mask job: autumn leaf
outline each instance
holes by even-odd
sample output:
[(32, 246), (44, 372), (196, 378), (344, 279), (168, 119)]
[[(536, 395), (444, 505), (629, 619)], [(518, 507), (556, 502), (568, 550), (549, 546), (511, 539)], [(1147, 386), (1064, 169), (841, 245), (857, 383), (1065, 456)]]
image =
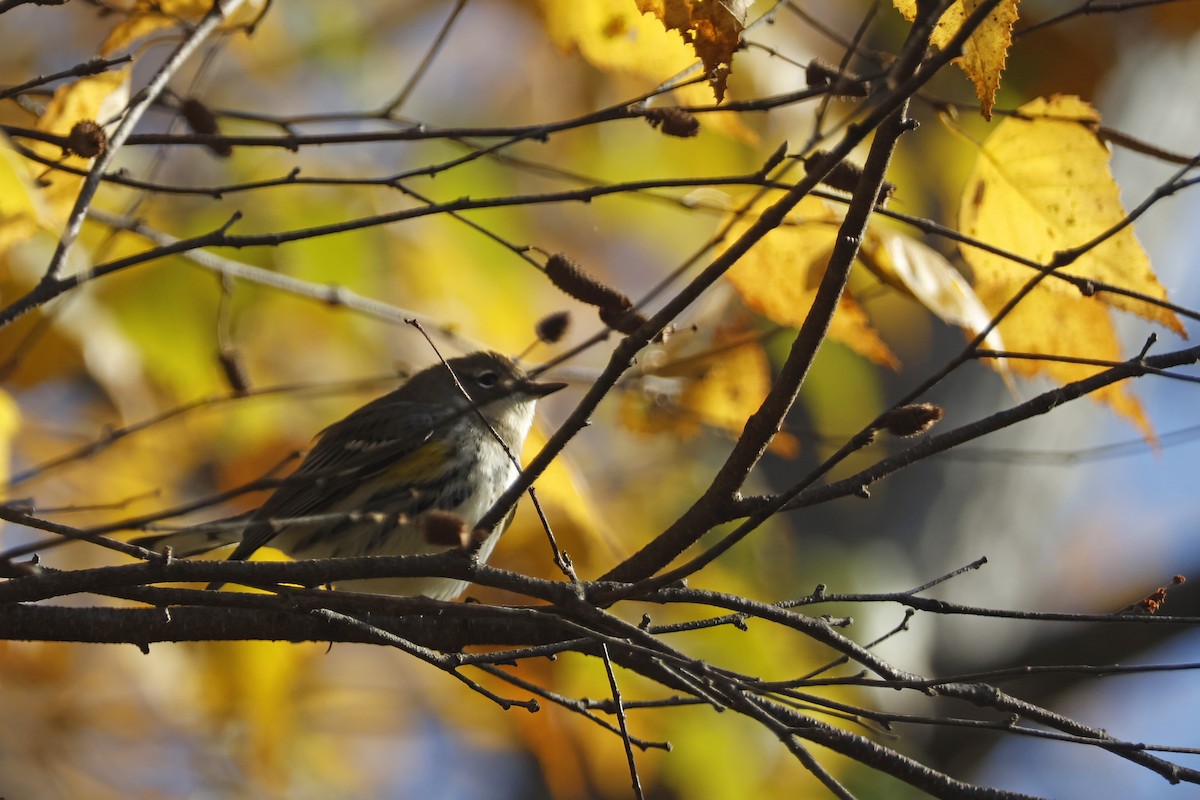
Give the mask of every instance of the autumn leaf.
[(320, 647), (268, 641), (213, 641), (191, 645), (196, 687), (208, 718), (221, 721), (238, 730), (241, 744), (237, 749), (237, 766), (261, 785), (282, 787), (288, 773), (289, 759), (312, 733), (298, 723), (299, 712), (293, 698), (303, 687), (306, 675), (321, 652)]
[(641, 360), (644, 374), (637, 389), (631, 389), (624, 394), (621, 409), (621, 424), (632, 430), (654, 434), (671, 433), (686, 439), (695, 435), (706, 425), (736, 434), (740, 433), (748, 417), (760, 404), (770, 387), (769, 364), (760, 344), (741, 323), (716, 329), (698, 327), (695, 335), (673, 337), (649, 352)]
[[(665, 27), (660, 18), (641, 13), (629, 0), (590, 0), (586, 3), (564, 3), (557, 0), (537, 0), (547, 34), (557, 47), (566, 52), (576, 52), (597, 69), (639, 76), (657, 85), (693, 67), (698, 52), (677, 33)], [(701, 122), (705, 126), (747, 143), (757, 143), (758, 136), (735, 113), (703, 114)], [(709, 105), (723, 96), (716, 94), (716, 85), (710, 82), (676, 86), (673, 91), (682, 104)]]
[[(989, 120), (1012, 38), (1011, 31), (1018, 17), (1019, 0), (1001, 0), (963, 45), (963, 55), (954, 61), (973, 83), (984, 117)], [(931, 36), (931, 44), (943, 50), (958, 32), (964, 22), (979, 6), (981, 0), (956, 0), (938, 21)], [(916, 0), (893, 0), (895, 6), (907, 20), (912, 21), (916, 15)]]
[[(810, 196), (800, 202), (781, 226), (770, 232), (727, 272), (726, 277), (750, 308), (781, 325), (798, 328), (807, 316), (836, 239), (842, 215), (824, 200)], [(899, 364), (898, 360), (872, 327), (865, 313), (848, 292), (843, 297), (831, 322), (829, 336), (875, 363), (895, 369)], [(734, 224), (727, 237), (727, 241), (735, 241), (753, 222), (754, 213), (746, 213)]]
[[(93, 122), (108, 128), (118, 120), (129, 102), (129, 69), (121, 69), (82, 78), (59, 87), (54, 94), (37, 123), (38, 130), (67, 137), (78, 122)], [(64, 220), (76, 199), (83, 177), (56, 171), (49, 180), (44, 196), (53, 214)], [(86, 171), (92, 160), (76, 155), (65, 155), (59, 146), (39, 142), (33, 149), (47, 160)], [(33, 165), (39, 174), (45, 171), (40, 165)]]
[(668, 31), (677, 31), (692, 48), (703, 64), (711, 82), (718, 103), (724, 99), (726, 83), (731, 70), (733, 55), (740, 45), (740, 38), (749, 4), (748, 0), (636, 0), (637, 7), (644, 14), (650, 14), (659, 19)]
[[(976, 294), (967, 280), (937, 251), (910, 237), (877, 228), (871, 225), (859, 253), (859, 260), (884, 283), (911, 297), (946, 323), (960, 327), (973, 336), (988, 328), (993, 316)], [(998, 328), (992, 328), (983, 343), (992, 350), (1005, 350), (1005, 344)], [(1007, 381), (1009, 381), (1008, 359), (998, 359), (993, 363)]]
[(12, 440), (20, 427), (21, 421), (20, 411), (16, 403), (8, 392), (0, 390), (0, 485), (8, 486), (12, 458)]
[[(1008, 349), (1013, 352), (1044, 354), (1048, 356), (1077, 356), (1116, 362), (1124, 359), (1109, 310), (1092, 298), (1056, 294), (1039, 288), (1023, 300), (999, 325)], [(1045, 376), (1061, 384), (1082, 380), (1101, 371), (1098, 367), (1052, 360), (1006, 359), (1013, 372), (1029, 376)], [(1150, 443), (1156, 440), (1153, 428), (1140, 403), (1124, 384), (1114, 384), (1089, 395), (1133, 423)], [(1018, 287), (993, 283), (976, 286), (976, 291), (987, 307), (997, 311), (1010, 300)]]
[[(181, 22), (196, 22), (212, 8), (213, 0), (136, 0), (133, 7), (113, 29), (100, 47), (100, 55), (107, 55), (130, 46), (139, 40), (160, 30), (172, 27)], [(268, 0), (244, 0), (221, 24), (221, 29), (230, 29), (248, 26), (259, 18)]]
[[(554, 520), (554, 533), (559, 545), (567, 549), (578, 570), (614, 556), (623, 557), (629, 554), (612, 533), (583, 475), (569, 460), (560, 457), (551, 463), (534, 484), (545, 515)], [(512, 568), (544, 575), (557, 573), (557, 568), (550, 566), (549, 550), (540, 519), (535, 514), (530, 502), (520, 504), (512, 528), (501, 542), (501, 555), (497, 560)], [(535, 424), (525, 443), (522, 461), (527, 464), (547, 442), (547, 435)], [(475, 594), (486, 594), (482, 587), (476, 587)]]
[(27, 239), (39, 229), (49, 229), (52, 224), (52, 218), (48, 207), (32, 179), (28, 163), (13, 149), (7, 137), (0, 133), (0, 255), (4, 254), (13, 244)]
[[(1091, 106), (1072, 95), (1032, 101), (1019, 109), (1018, 116), (1001, 122), (983, 144), (963, 192), (960, 211), (962, 233), (1039, 264), (1052, 264), (1056, 253), (1086, 244), (1125, 220), (1117, 186), (1109, 170), (1109, 152), (1092, 130), (1100, 118)], [(1184, 328), (1173, 312), (1150, 302), (1104, 292), (1085, 299), (1076, 287), (1050, 277), (1043, 281), (1015, 314), (1001, 323), (1001, 332), (1010, 348), (1027, 352), (1117, 360), (1121, 357), (1106, 306), (1137, 314), (1181, 334)], [(1061, 271), (1130, 289), (1148, 297), (1165, 300), (1166, 296), (1130, 226), (1126, 226), (1094, 247)], [(1002, 256), (964, 245), (961, 251), (974, 272), (976, 292), (993, 313), (1002, 306), (1034, 275), (1032, 271)], [(1027, 361), (1017, 367), (1023, 372), (1046, 372), (1065, 382), (1096, 372), (1096, 368)], [(1135, 414), (1122, 389), (1114, 387), (1103, 398), (1146, 428), (1139, 411)]]
[[(735, 437), (742, 433), (748, 417), (758, 410), (770, 389), (772, 380), (770, 364), (758, 331), (754, 330), (749, 312), (729, 287), (723, 287), (709, 298), (687, 334), (675, 335), (646, 351), (638, 360), (643, 376), (621, 395), (620, 424), (633, 431), (657, 435), (667, 433), (686, 439), (706, 428), (719, 430)], [(792, 458), (799, 448), (791, 435), (782, 432), (770, 443), (773, 453)]]
[[(1057, 252), (1084, 245), (1122, 222), (1126, 216), (1109, 165), (1109, 152), (1091, 129), (1100, 122), (1098, 113), (1088, 104), (1074, 96), (1057, 96), (1028, 103), (1019, 109), (1019, 116), (1001, 122), (984, 143), (962, 195), (961, 217), (963, 233), (1039, 263), (1050, 264)], [(1131, 226), (1125, 226), (1062, 271), (1130, 289), (1154, 299), (1166, 300), (1166, 292), (1157, 279)], [(976, 284), (1025, 282), (1031, 275), (1030, 271), (999, 255), (964, 246), (964, 256), (975, 272)], [(1184, 329), (1175, 313), (1154, 303), (1102, 291), (1096, 295), (1098, 301), (1159, 323), (1182, 336)], [(1049, 279), (1043, 285), (1045, 290), (1077, 296), (1078, 288)]]

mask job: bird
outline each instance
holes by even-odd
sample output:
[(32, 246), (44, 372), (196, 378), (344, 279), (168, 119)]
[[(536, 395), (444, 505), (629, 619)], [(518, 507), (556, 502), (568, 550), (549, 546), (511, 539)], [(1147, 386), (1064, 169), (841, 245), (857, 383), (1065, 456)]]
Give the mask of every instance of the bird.
[[(185, 558), (237, 542), (228, 560), (244, 560), (266, 544), (296, 559), (438, 553), (461, 546), (447, 540), (447, 528), (472, 533), (478, 521), (520, 474), (517, 457), (531, 428), (537, 400), (565, 388), (565, 383), (535, 382), (515, 362), (498, 352), (480, 351), (439, 363), (415, 374), (399, 388), (364, 405), (323, 430), (297, 469), (256, 509), (228, 524), (192, 528), (133, 540), (133, 544)], [(356, 579), (336, 582), (337, 589), (451, 600), (465, 591), (467, 581), (440, 577)], [(511, 521), (513, 512), (489, 531), (477, 533), (476, 558), (485, 562)]]

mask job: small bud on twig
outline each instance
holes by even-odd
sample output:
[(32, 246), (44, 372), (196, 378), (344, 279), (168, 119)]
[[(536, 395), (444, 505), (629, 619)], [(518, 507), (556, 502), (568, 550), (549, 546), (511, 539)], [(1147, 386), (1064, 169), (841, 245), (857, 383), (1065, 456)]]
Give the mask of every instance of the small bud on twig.
[(870, 92), (870, 84), (854, 73), (840, 69), (836, 66), (819, 59), (814, 59), (806, 66), (806, 79), (809, 87), (820, 87), (832, 85), (834, 94), (840, 97), (866, 97)]
[(893, 435), (903, 437), (912, 437), (925, 433), (944, 417), (944, 410), (939, 406), (929, 403), (907, 405), (892, 409), (884, 413), (880, 418), (876, 427), (877, 430), (884, 430)]
[(556, 253), (549, 258), (545, 267), (546, 274), (557, 287), (573, 298), (598, 308), (601, 320), (610, 328), (629, 335), (648, 319), (635, 308), (631, 300), (624, 294), (604, 284), (584, 271), (562, 253)]
[(570, 325), (570, 313), (566, 311), (561, 311), (549, 315), (540, 319), (534, 328), (538, 339), (545, 344), (554, 344), (562, 339)]
[(106, 152), (108, 143), (107, 135), (101, 126), (93, 120), (81, 120), (73, 126), (67, 137), (66, 149), (72, 154), (81, 157), (90, 159), (101, 155)]
[[(849, 161), (840, 161), (821, 179), (822, 183), (840, 191), (851, 193), (855, 191), (862, 176), (861, 167)], [(876, 206), (885, 206), (897, 190), (895, 184), (885, 181), (881, 185), (876, 200)], [(828, 155), (827, 151), (816, 151), (804, 162), (806, 171), (812, 173), (813, 165)]]
[(665, 108), (650, 108), (645, 110), (644, 115), (650, 125), (657, 128), (661, 126), (661, 130), (664, 134), (681, 138), (689, 138), (697, 135), (700, 127), (698, 121), (693, 113), (677, 107), (669, 107)]
[(468, 549), (472, 542), (471, 536), (463, 519), (458, 515), (448, 511), (434, 509), (425, 514), (421, 521), (423, 535), (426, 543), (435, 546), (462, 549)]
[(245, 366), (239, 351), (233, 348), (225, 347), (218, 350), (218, 358), (224, 377), (237, 396), (243, 396), (248, 393), (250, 385)]
[[(180, 104), (180, 113), (189, 127), (194, 133), (204, 135), (217, 135), (221, 133), (217, 118), (209, 108), (199, 100), (192, 98), (187, 98)], [(222, 142), (214, 142), (206, 145), (213, 153), (221, 157), (230, 157), (232, 153), (232, 148), (229, 144)]]

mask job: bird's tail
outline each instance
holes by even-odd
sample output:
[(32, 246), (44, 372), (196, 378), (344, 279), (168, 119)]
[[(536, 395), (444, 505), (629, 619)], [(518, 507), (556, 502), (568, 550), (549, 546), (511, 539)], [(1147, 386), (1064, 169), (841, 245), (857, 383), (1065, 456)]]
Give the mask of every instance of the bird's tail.
[(240, 542), (245, 520), (235, 517), (229, 519), (192, 527), (173, 532), (140, 537), (133, 539), (129, 543), (151, 550), (162, 553), (169, 547), (175, 557), (187, 558), (203, 554), (224, 546)]

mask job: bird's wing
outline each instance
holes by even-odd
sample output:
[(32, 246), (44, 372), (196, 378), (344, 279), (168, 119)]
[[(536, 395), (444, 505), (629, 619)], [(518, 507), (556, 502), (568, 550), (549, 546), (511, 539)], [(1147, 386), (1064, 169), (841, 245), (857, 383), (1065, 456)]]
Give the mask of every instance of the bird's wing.
[(229, 558), (244, 559), (275, 536), (277, 526), (291, 519), (340, 510), (337, 503), (359, 487), (363, 481), (393, 465), (407, 453), (415, 452), (433, 436), (440, 424), (447, 424), (455, 418), (436, 406), (397, 399), (394, 393), (374, 400), (322, 431), (315, 445), (298, 468), (252, 515), (239, 545)]

